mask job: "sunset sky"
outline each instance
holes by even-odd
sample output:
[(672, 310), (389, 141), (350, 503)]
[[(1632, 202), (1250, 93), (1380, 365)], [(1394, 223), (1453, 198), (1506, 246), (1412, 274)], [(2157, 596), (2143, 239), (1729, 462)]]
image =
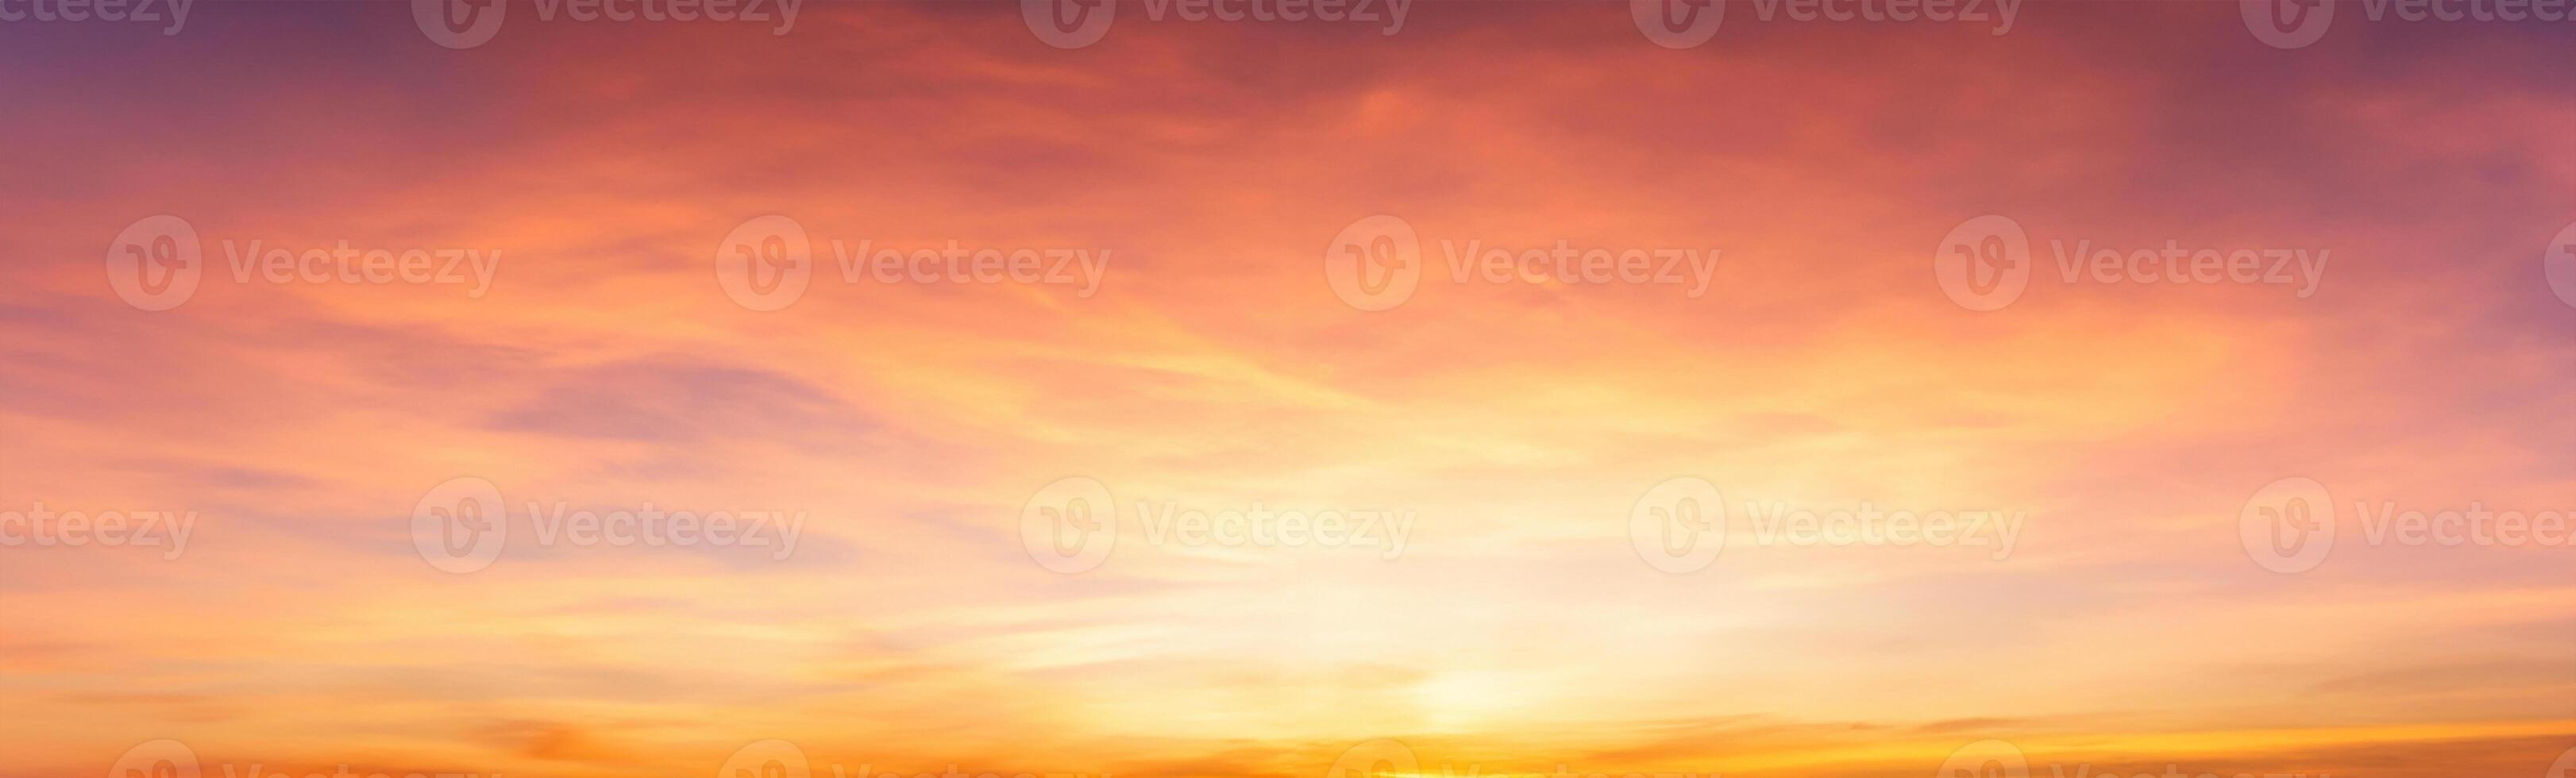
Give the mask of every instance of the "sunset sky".
[[(792, 22), (584, 22), (516, 1), (487, 41), (442, 40), (407, 2), (198, 0), (183, 23), (0, 20), (0, 660), (0, 778), (124, 778), (131, 748), (175, 740), (202, 778), (354, 773), (730, 778), (746, 745), (785, 740), (816, 778), (948, 773), (1325, 778), (1352, 748), (1388, 739), (1415, 761), (1363, 759), (1358, 773), (1926, 777), (1974, 743), (2002, 741), (2037, 775), (2162, 773), (2539, 778), (2576, 742), (2576, 545), (2405, 539), (2375, 511), (2576, 512), (2576, 253), (2576, 55), (2576, 24), (2378, 20), (2346, 1), (2313, 44), (2267, 45), (2235, 2), (2028, 1), (2012, 23), (1801, 21), (1737, 1), (1705, 42), (1658, 40), (1627, 2), (1420, 0), (1393, 21), (1193, 21), (1128, 0), (1096, 41), (1050, 40), (1017, 2), (804, 2)], [(1995, 517), (1972, 543), (1830, 542), (1775, 531), (1763, 518), (1862, 509)], [(655, 510), (780, 516), (732, 542), (621, 543), (560, 532), (563, 514)], [(1254, 509), (1387, 517), (1345, 543), (1193, 540), (1163, 518)], [(1041, 258), (1029, 277), (845, 276), (839, 259), (950, 248)], [(2260, 277), (2143, 282), (2066, 263), (2172, 248), (2262, 257)], [(340, 246), (425, 257), (424, 274), (378, 283), (236, 263)], [(2003, 223), (2027, 246), (2017, 297), (1962, 299), (1937, 257), (1991, 251)], [(456, 495), (490, 490), (505, 510), (506, 544), (462, 564), (439, 550)], [(1653, 544), (1716, 542), (1652, 530), (1695, 478), (1722, 494), (1714, 559), (1660, 558)], [(2254, 541), (2311, 478), (2332, 549), (2284, 563)], [(1109, 495), (1107, 557), (1066, 561), (1062, 495), (1097, 485)], [(1518, 261), (1559, 247), (1649, 256), (1647, 277), (1571, 278)], [(68, 512), (163, 516), (159, 546), (67, 539)], [(134, 252), (196, 257), (181, 293), (136, 294)], [(1402, 299), (1351, 295), (1351, 258), (1415, 283)], [(1468, 245), (1514, 257), (1488, 275)], [(770, 297), (768, 267), (803, 274)]]

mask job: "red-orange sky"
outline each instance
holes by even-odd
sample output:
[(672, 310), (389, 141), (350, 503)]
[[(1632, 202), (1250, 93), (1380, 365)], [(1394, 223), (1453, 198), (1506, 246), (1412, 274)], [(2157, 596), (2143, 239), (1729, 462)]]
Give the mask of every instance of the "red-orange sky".
[[(1018, 2), (801, 2), (792, 21), (589, 21), (515, 0), (495, 27), (441, 32), (409, 2), (195, 2), (181, 22), (35, 19), (28, 0), (0, 0), (0, 710), (0, 778), (268, 778), (331, 773), (836, 778), (956, 773), (1164, 776), (1943, 776), (1993, 755), (2002, 776), (2262, 775), (2556, 778), (2576, 730), (2576, 547), (2544, 528), (2575, 510), (2576, 22), (2417, 21), (2348, 1), (2306, 39), (2270, 38), (2238, 2), (2022, 2), (2002, 21), (1836, 21), (1738, 0), (1712, 32), (1657, 32), (1649, 3), (1420, 0), (1378, 20), (1189, 20), (1178, 7), (1117, 0), (1108, 27), (1053, 34)], [(760, 517), (725, 540), (667, 523), (595, 535), (565, 518), (646, 510)], [(1800, 514), (1867, 535), (1801, 531)], [(1961, 534), (1923, 540), (1935, 512)]]

